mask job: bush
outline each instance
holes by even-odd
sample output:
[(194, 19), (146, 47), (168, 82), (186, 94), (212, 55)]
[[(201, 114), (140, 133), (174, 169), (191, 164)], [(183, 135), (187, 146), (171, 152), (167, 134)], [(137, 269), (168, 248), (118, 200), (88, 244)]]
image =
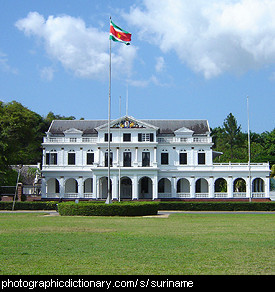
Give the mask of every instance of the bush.
[(70, 202), (58, 203), (58, 211), (60, 215), (71, 216), (76, 216), (74, 215), (81, 216), (140, 216), (153, 215), (157, 215), (158, 211), (158, 203), (152, 202), (145, 202), (147, 203), (139, 202), (128, 202), (107, 204), (103, 203), (80, 202), (78, 203)]
[[(55, 210), (56, 208), (56, 202), (49, 201), (29, 202), (28, 201), (20, 202), (16, 201), (18, 202), (15, 202), (14, 210)], [(9, 201), (9, 202), (0, 201), (0, 210), (12, 210), (12, 208), (13, 202)]]
[(159, 202), (159, 210), (172, 210), (193, 211), (275, 211), (275, 202)]

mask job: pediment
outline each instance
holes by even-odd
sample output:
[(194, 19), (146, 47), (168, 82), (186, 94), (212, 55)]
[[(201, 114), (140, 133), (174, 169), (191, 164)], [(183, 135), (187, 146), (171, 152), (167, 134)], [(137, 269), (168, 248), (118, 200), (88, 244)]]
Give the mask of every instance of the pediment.
[[(125, 116), (118, 119), (111, 121), (110, 126), (111, 129), (120, 129), (118, 128), (125, 129), (151, 129), (158, 130), (158, 127), (155, 126), (136, 119), (130, 116)], [(99, 130), (103, 130), (108, 128), (108, 123), (96, 128), (97, 132)]]
[(84, 133), (82, 131), (74, 128), (71, 128), (65, 131), (64, 132), (65, 135), (70, 134), (68, 135), (73, 135), (71, 134), (76, 135), (81, 135)]
[(194, 131), (191, 130), (185, 127), (183, 127), (175, 131), (175, 134), (180, 136), (181, 135), (188, 136), (193, 135)]

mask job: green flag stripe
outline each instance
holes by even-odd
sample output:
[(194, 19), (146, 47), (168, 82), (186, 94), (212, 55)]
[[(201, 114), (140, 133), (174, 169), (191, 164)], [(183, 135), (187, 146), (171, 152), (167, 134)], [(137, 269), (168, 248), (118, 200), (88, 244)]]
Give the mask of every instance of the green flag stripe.
[(127, 34), (131, 34), (130, 33), (122, 29), (112, 22), (112, 20), (110, 22), (112, 23), (110, 24), (114, 26), (113, 27), (117, 30), (121, 30), (119, 31), (123, 32)]

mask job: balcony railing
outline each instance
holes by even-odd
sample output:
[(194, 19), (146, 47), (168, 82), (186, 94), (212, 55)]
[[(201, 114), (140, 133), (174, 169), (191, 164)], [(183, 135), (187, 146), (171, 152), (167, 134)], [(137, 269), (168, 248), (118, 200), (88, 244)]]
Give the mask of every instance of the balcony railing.
[(96, 197), (94, 193), (82, 193), (84, 194), (76, 193), (66, 193), (62, 194), (58, 193), (47, 193), (43, 196), (46, 198), (58, 198), (75, 199), (80, 198), (91, 199), (95, 199)]
[[(63, 194), (57, 193), (47, 193), (43, 196), (46, 198), (53, 199), (58, 199), (62, 198), (69, 199), (98, 199), (102, 197), (96, 197), (96, 193), (82, 193), (84, 194), (76, 193), (67, 193)], [(234, 192), (230, 195), (229, 193), (225, 192), (215, 192), (213, 198), (235, 198), (233, 199), (240, 198), (250, 198), (248, 197), (246, 192)], [(186, 198), (198, 198), (196, 199), (202, 198), (200, 199), (207, 198), (212, 198), (212, 196), (208, 193), (195, 193), (195, 197), (191, 197), (191, 193), (187, 192), (185, 193), (177, 193), (175, 194), (175, 198), (183, 199)], [(252, 192), (252, 198), (265, 198), (266, 196), (264, 192)], [(172, 193), (158, 193), (158, 198), (172, 198)]]
[(159, 137), (161, 138), (157, 138), (158, 143), (162, 144), (179, 143), (190, 143), (194, 144), (212, 143), (212, 139), (211, 137), (201, 138), (194, 137), (190, 138), (186, 138), (172, 137)]
[(88, 137), (74, 138), (56, 137), (53, 138), (49, 137), (44, 137), (44, 143), (96, 143), (97, 141), (97, 137)]

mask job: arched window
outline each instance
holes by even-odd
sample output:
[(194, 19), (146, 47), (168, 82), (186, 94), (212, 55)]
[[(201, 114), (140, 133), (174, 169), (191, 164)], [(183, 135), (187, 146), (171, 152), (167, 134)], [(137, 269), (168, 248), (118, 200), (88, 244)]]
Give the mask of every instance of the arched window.
[(198, 164), (201, 165), (205, 165), (205, 154), (204, 150), (199, 150), (198, 155)]
[(87, 153), (87, 158), (86, 156), (87, 160), (87, 165), (93, 165), (94, 161), (94, 154), (93, 150), (88, 150)]
[(75, 159), (75, 151), (74, 150), (70, 150), (68, 153), (68, 165), (75, 165), (76, 160)]
[[(105, 167), (108, 167), (108, 148), (105, 153)], [(110, 165), (112, 168), (113, 164), (113, 154), (114, 153), (110, 152)]]

